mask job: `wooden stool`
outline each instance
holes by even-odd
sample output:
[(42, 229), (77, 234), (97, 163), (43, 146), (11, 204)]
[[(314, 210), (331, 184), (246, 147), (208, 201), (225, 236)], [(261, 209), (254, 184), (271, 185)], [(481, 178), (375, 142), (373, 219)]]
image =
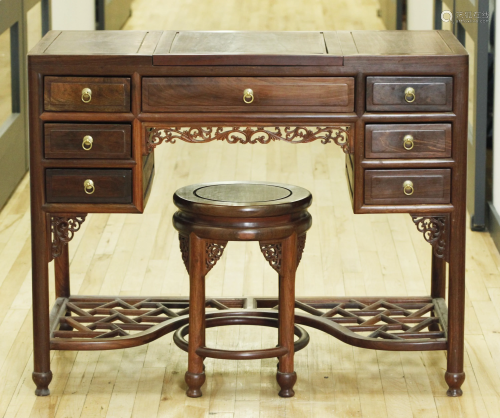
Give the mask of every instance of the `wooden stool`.
[[(251, 358), (255, 359), (279, 357), (277, 381), (281, 388), (279, 396), (290, 397), (294, 395), (293, 387), (297, 378), (294, 369), (294, 329), (295, 275), (305, 244), (306, 232), (312, 224), (312, 218), (306, 209), (311, 205), (312, 195), (305, 189), (290, 185), (259, 182), (223, 182), (191, 185), (177, 190), (174, 195), (174, 203), (180, 209), (173, 215), (173, 223), (179, 234), (182, 257), (190, 277), (188, 369), (184, 378), (188, 386), (187, 395), (192, 398), (201, 396), (201, 387), (205, 380), (203, 361), (205, 357), (233, 359)], [(228, 241), (259, 241), (261, 250), (266, 260), (279, 274), (278, 346), (270, 349), (240, 352), (213, 349), (205, 347), (205, 277), (220, 258)]]

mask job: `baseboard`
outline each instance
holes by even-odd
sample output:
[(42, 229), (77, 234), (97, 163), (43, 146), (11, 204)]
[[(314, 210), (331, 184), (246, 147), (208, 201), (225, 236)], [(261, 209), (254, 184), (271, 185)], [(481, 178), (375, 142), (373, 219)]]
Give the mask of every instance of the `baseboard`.
[(500, 251), (500, 216), (496, 210), (491, 200), (488, 204), (488, 212), (487, 216), (488, 224), (488, 230), (498, 250)]

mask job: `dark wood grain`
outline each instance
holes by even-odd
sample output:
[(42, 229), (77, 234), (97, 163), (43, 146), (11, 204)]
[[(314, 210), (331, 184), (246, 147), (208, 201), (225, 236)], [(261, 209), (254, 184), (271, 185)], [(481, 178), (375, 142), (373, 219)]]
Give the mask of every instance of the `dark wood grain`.
[[(401, 158), (405, 159), (422, 158), (442, 158), (451, 157), (451, 124), (389, 124), (371, 125), (366, 125), (365, 148), (365, 158)], [(404, 148), (404, 137), (411, 134), (414, 143), (413, 148), (408, 150)]]
[[(452, 111), (453, 87), (453, 77), (367, 77), (366, 107), (368, 111), (403, 111), (407, 112), (418, 111)], [(405, 89), (409, 87), (415, 88), (416, 96), (415, 101), (411, 103), (405, 102)]]
[[(84, 159), (124, 159), (131, 158), (132, 154), (131, 143), (131, 129), (130, 125), (119, 124), (84, 124), (48, 123), (44, 125), (44, 142), (45, 158)], [(84, 149), (83, 138), (88, 135), (93, 139), (90, 149)]]
[[(46, 190), (48, 203), (130, 203), (132, 200), (132, 170), (126, 170), (111, 169), (107, 170), (86, 169), (48, 169), (46, 172)], [(94, 182), (95, 190), (92, 194), (85, 193), (84, 186), (84, 181), (90, 179)]]
[[(419, 170), (365, 170), (365, 204), (431, 204), (450, 203), (451, 170), (447, 169), (437, 169), (433, 170), (425, 169)], [(414, 193), (410, 196), (404, 195), (403, 184), (406, 180), (412, 181), (414, 185)]]
[[(130, 110), (130, 78), (82, 77), (45, 77), (44, 109), (48, 111), (68, 111), (91, 112), (126, 112)], [(90, 102), (86, 103), (82, 102), (82, 90), (89, 87), (93, 93)]]
[[(352, 112), (354, 108), (354, 79), (346, 77), (300, 78), (290, 77), (286, 78), (230, 77), (144, 77), (143, 82), (143, 98), (142, 108), (144, 112), (185, 111), (189, 112), (220, 111), (243, 111), (247, 112), (262, 111), (297, 111), (305, 106), (310, 111), (345, 112)], [(245, 89), (253, 89), (254, 101), (248, 104), (243, 101), (243, 94)]]

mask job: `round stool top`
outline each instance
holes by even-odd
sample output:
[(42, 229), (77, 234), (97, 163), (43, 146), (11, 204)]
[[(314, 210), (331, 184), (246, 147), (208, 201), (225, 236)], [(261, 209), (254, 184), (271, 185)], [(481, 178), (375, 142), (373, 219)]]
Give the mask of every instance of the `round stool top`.
[(190, 185), (177, 190), (174, 194), (174, 203), (180, 210), (210, 216), (245, 217), (261, 217), (285, 215), (303, 210), (310, 206), (312, 199), (311, 193), (306, 189), (296, 186), (278, 183), (260, 182), (216, 182)]

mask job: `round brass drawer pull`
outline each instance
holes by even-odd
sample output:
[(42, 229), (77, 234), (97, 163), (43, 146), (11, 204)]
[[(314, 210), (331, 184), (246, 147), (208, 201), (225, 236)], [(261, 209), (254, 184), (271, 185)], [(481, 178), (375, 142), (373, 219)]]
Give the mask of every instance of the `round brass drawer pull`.
[(405, 150), (409, 150), (413, 149), (414, 145), (414, 137), (411, 135), (405, 135), (403, 139), (403, 146)]
[(253, 102), (254, 100), (254, 93), (252, 89), (245, 89), (243, 93), (243, 101), (247, 104), (249, 104)]
[(91, 101), (92, 97), (92, 90), (89, 88), (84, 88), (82, 91), (81, 98), (82, 102), (87, 103), (88, 103)]
[(88, 135), (84, 136), (82, 146), (82, 147), (85, 151), (89, 151), (92, 147), (93, 143), (93, 139), (92, 136)]
[(94, 182), (90, 179), (88, 179), (84, 181), (84, 190), (86, 194), (93, 194), (95, 190)]
[(413, 194), (414, 193), (414, 189), (413, 182), (409, 180), (408, 180), (403, 183), (403, 190), (405, 195), (409, 196)]
[(411, 87), (407, 87), (405, 90), (405, 101), (408, 103), (412, 103), (414, 102), (416, 98), (416, 94), (415, 89)]

